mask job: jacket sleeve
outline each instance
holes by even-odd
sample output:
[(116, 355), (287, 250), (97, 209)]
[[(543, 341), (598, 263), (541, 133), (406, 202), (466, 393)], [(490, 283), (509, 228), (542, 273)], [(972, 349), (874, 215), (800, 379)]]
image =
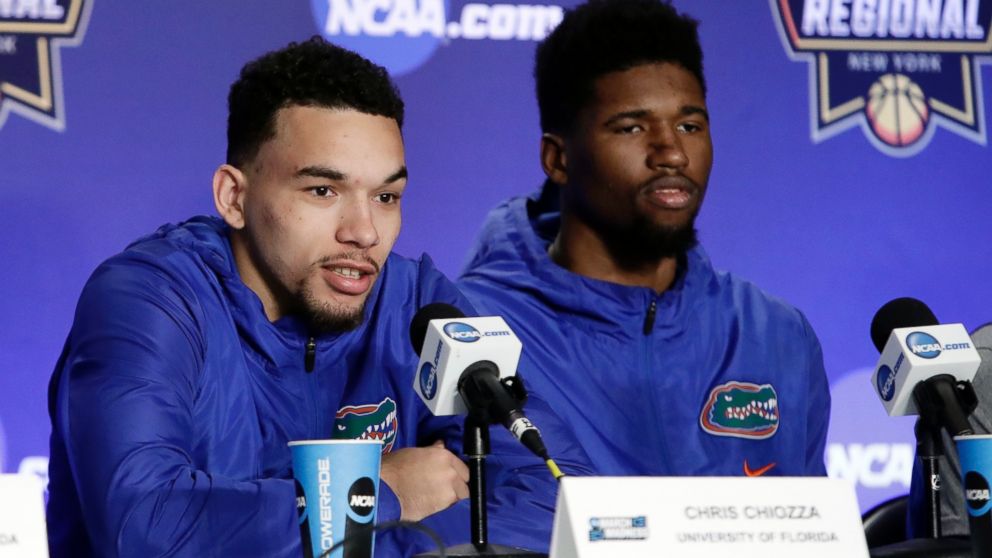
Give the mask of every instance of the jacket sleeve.
[(801, 315), (808, 351), (808, 408), (806, 420), (807, 432), (806, 475), (815, 476), (827, 476), (824, 459), (824, 455), (831, 408), (831, 399), (828, 382), (824, 366), (822, 350), (819, 341), (807, 320)]
[(61, 438), (95, 556), (299, 556), (300, 548), (293, 482), (282, 478), (236, 479), (209, 473), (191, 457), (197, 441), (193, 411), (205, 342), (196, 322), (197, 302), (175, 282), (148, 264), (106, 264), (96, 271), (82, 294), (61, 369), (57, 373), (52, 404), (54, 438)]

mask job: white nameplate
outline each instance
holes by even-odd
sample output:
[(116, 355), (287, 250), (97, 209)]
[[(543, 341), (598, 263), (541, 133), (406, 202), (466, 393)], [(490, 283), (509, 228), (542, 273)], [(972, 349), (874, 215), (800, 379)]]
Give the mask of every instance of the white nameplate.
[(23, 475), (8, 474), (0, 476), (0, 558), (45, 558), (49, 557), (48, 550), (43, 495), (44, 488), (41, 481), (33, 475)]
[(869, 558), (859, 511), (852, 486), (846, 481), (819, 477), (567, 477), (562, 480), (557, 503), (550, 554), (550, 558), (632, 558), (742, 556), (760, 556), (764, 558)]

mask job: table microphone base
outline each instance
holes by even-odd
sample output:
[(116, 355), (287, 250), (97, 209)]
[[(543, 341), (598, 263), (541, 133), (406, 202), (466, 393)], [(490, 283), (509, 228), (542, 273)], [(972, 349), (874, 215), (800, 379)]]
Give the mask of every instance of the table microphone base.
[[(450, 558), (485, 557), (514, 558), (547, 558), (546, 554), (537, 553), (522, 549), (490, 544), (486, 546), (485, 550), (480, 551), (473, 544), (463, 544), (447, 548), (446, 550), (446, 556)], [(441, 555), (435, 551), (431, 553), (424, 553), (416, 555), (415, 558), (437, 558)]]

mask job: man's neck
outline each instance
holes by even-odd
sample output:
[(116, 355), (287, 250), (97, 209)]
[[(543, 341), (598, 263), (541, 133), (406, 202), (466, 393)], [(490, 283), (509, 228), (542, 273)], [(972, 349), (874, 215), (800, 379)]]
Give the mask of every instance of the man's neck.
[(266, 287), (266, 283), (258, 268), (254, 263), (243, 232), (235, 230), (230, 232), (229, 238), (238, 274), (247, 287), (256, 294), (262, 303), (264, 310), (269, 321), (274, 322), (282, 316), (274, 294)]
[(668, 290), (675, 280), (678, 266), (678, 257), (668, 257), (641, 264), (633, 268), (621, 265), (614, 256), (605, 241), (591, 229), (563, 219), (558, 235), (550, 246), (548, 252), (551, 259), (560, 266), (574, 273), (599, 280), (628, 286), (647, 287), (658, 293)]

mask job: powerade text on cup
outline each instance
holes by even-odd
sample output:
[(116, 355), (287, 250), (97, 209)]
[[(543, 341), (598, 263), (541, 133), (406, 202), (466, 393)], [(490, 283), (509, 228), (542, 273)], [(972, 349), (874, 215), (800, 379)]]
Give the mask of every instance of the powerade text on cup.
[(299, 515), (304, 558), (316, 558), (344, 540), (344, 545), (330, 554), (330, 558), (372, 558), (374, 541), (372, 527), (375, 521), (382, 443), (378, 440), (311, 440), (289, 442), (293, 460), (293, 472), (297, 485), (297, 507)]

